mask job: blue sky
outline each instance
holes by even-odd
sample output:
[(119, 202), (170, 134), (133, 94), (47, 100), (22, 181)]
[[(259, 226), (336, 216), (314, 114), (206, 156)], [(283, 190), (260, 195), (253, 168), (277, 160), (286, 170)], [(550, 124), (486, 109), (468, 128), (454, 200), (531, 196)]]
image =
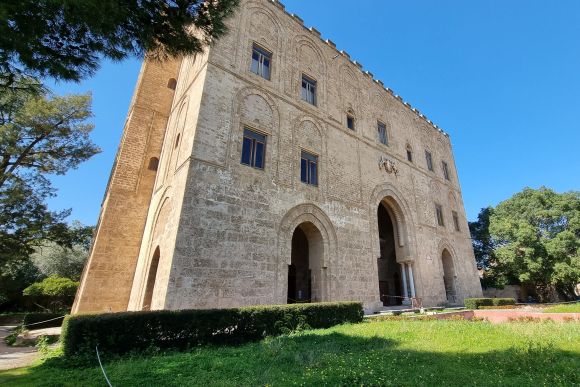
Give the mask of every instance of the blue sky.
[[(490, 0), (443, 0), (431, 1), (359, 0), (355, 2), (343, 0), (285, 0), (287, 10), (300, 16), (307, 26), (314, 26), (373, 74), (450, 134), (468, 218), (473, 221), (482, 207), (496, 204), (527, 186), (535, 188), (544, 185), (561, 192), (580, 188), (580, 1)], [(79, 84), (51, 84), (57, 94), (92, 91), (95, 129), (93, 139), (104, 151), (65, 176), (52, 179), (59, 195), (49, 201), (52, 209), (73, 208), (72, 218), (87, 224), (95, 224), (141, 62), (134, 59), (116, 63), (104, 62), (97, 75)]]

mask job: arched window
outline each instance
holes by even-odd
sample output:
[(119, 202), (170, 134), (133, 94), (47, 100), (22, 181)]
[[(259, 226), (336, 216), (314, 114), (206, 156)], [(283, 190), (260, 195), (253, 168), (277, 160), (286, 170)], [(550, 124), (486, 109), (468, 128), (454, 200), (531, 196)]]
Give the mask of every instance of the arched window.
[(159, 247), (157, 247), (152, 257), (146, 281), (145, 293), (142, 306), (142, 310), (151, 310), (151, 306), (153, 299), (153, 295), (158, 266), (160, 257), (160, 251)]
[(349, 109), (347, 112), (347, 119), (346, 124), (347, 122), (347, 128), (354, 131), (355, 129), (355, 116), (353, 111), (351, 110), (353, 109)]
[(157, 157), (153, 157), (149, 159), (148, 169), (152, 171), (156, 171), (158, 170), (159, 160)]
[(174, 90), (176, 89), (177, 84), (177, 80), (174, 78), (170, 78), (168, 81), (167, 86), (169, 89)]

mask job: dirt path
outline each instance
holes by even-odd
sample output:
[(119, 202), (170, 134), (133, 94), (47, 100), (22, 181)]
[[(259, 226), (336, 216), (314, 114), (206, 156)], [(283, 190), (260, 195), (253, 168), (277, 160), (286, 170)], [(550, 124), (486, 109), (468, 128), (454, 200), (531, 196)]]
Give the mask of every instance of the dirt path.
[(36, 347), (13, 347), (7, 346), (4, 340), (7, 335), (8, 337), (13, 326), (0, 326), (0, 370), (5, 370), (27, 366), (31, 364), (38, 359), (39, 355)]

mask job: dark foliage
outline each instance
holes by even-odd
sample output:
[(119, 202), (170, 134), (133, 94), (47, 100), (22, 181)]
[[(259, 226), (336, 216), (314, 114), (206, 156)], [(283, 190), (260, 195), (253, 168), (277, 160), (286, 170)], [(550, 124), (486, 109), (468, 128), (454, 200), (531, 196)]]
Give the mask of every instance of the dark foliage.
[(82, 315), (68, 316), (63, 323), (62, 340), (64, 353), (67, 357), (83, 355), (92, 356), (97, 345), (101, 353), (122, 355), (131, 352), (143, 352), (153, 348), (163, 350), (185, 350), (202, 345), (236, 345), (307, 328), (324, 328), (343, 323), (355, 323), (363, 321), (362, 303), (354, 302), (324, 303), (266, 306), (226, 309), (166, 311), (131, 312), (92, 315)]
[(121, 60), (131, 55), (141, 56), (145, 53), (154, 58), (192, 54), (202, 51), (203, 47), (226, 32), (225, 18), (235, 9), (239, 0), (91, 0), (75, 1), (53, 0), (0, 1), (0, 86), (10, 86), (22, 75), (42, 77), (48, 76), (56, 79), (77, 81), (94, 73), (97, 69), (101, 58)]
[(515, 299), (511, 298), (465, 298), (464, 303), (465, 307), (469, 309), (479, 309), (483, 307), (502, 306), (511, 305), (515, 305), (516, 303)]

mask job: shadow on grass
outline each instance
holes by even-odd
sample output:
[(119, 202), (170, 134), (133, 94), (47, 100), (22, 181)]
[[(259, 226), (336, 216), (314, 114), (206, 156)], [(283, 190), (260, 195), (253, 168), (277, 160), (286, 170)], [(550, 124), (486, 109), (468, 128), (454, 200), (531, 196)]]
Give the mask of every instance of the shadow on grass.
[[(306, 332), (300, 334), (270, 338), (259, 342), (236, 347), (199, 348), (186, 353), (168, 353), (145, 357), (127, 357), (105, 362), (105, 367), (113, 385), (133, 386), (238, 385), (287, 385), (294, 384), (317, 385), (525, 385), (578, 385), (580, 381), (577, 371), (580, 367), (579, 353), (563, 351), (551, 345), (523, 341), (521, 345), (504, 350), (475, 353), (455, 352), (438, 352), (435, 347), (428, 351), (408, 348), (409, 344), (403, 340), (348, 335), (338, 332)], [(40, 366), (10, 373), (0, 373), (0, 385), (69, 385), (98, 386), (105, 384), (99, 367), (78, 367), (62, 358), (48, 359)]]

